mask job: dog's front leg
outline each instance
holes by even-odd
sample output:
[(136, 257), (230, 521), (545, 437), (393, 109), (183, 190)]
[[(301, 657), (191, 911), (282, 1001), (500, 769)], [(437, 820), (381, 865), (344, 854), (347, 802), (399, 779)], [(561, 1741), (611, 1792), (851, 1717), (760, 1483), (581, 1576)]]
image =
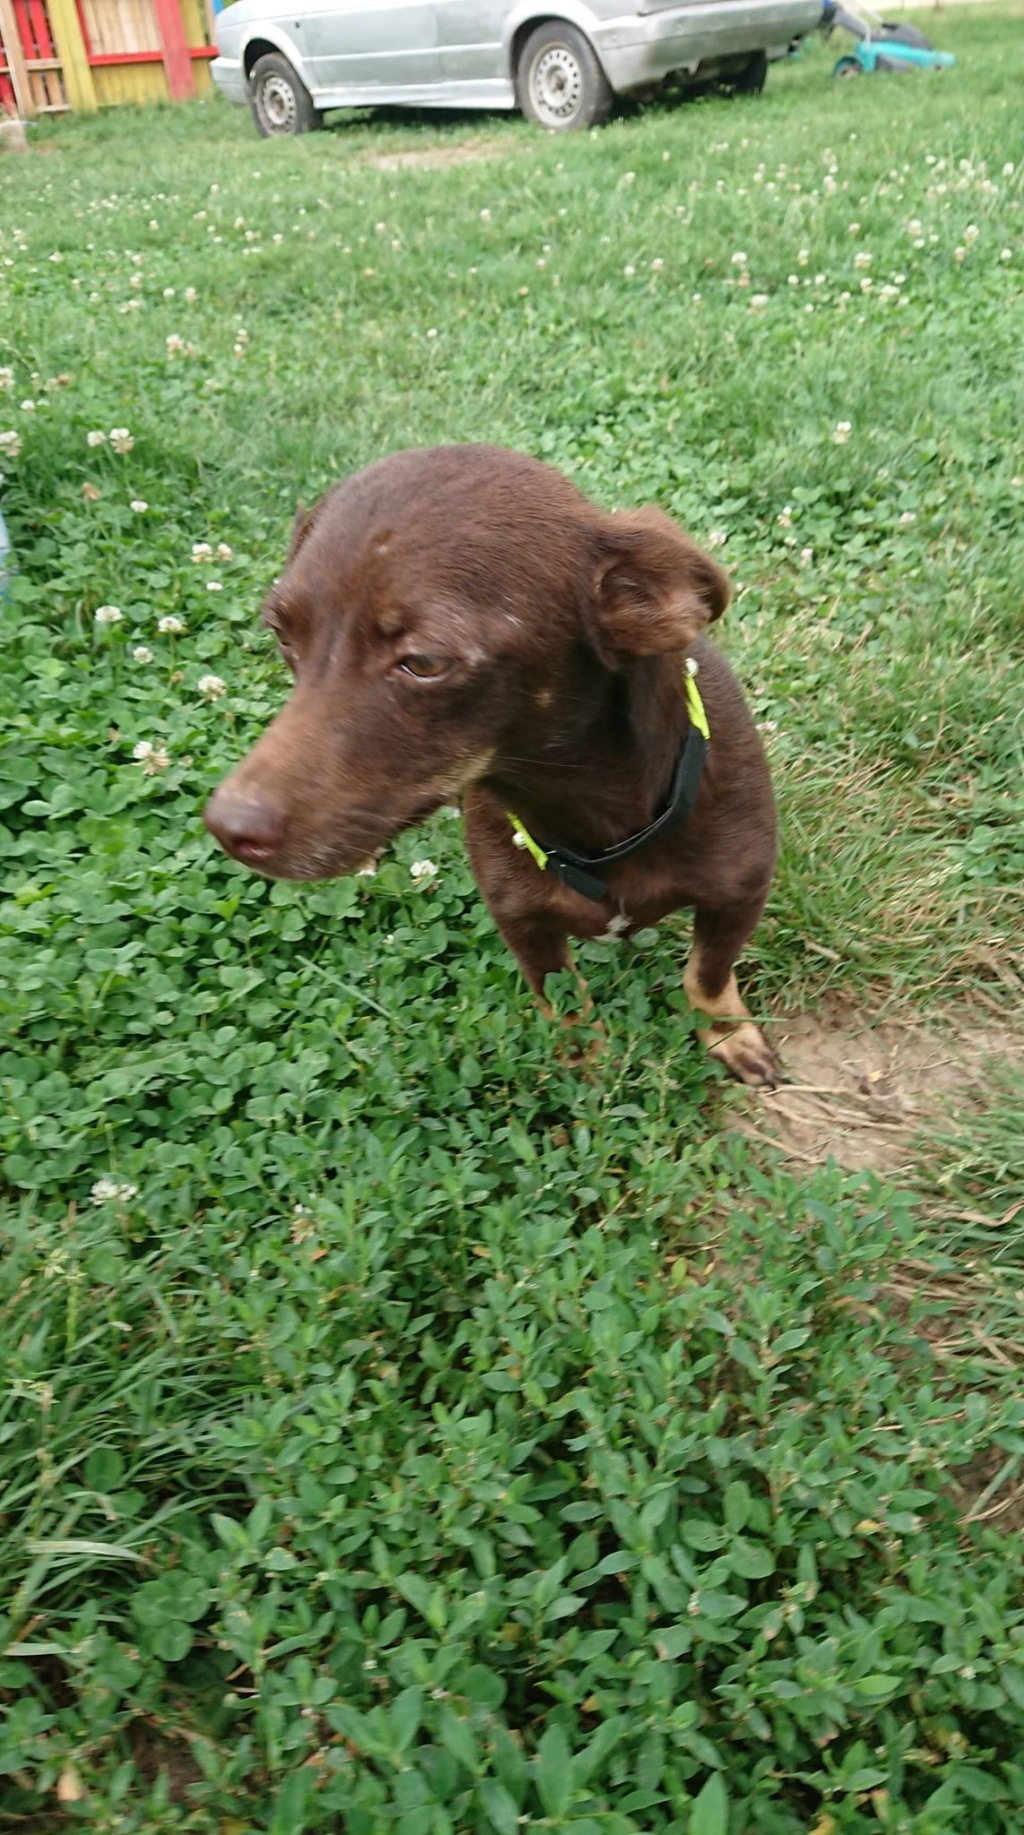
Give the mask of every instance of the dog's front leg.
[(699, 906), (695, 913), (693, 949), (684, 974), (684, 989), (692, 1007), (715, 1022), (708, 1028), (698, 1033), (708, 1050), (740, 1081), (751, 1087), (773, 1087), (779, 1078), (779, 1065), (775, 1053), (754, 1021), (740, 995), (733, 970), (737, 958), (761, 917), (763, 898), (752, 904), (716, 912)]
[(566, 932), (538, 919), (499, 916), (494, 913), (499, 932), (518, 964), (545, 1017), (552, 1020), (556, 1017), (545, 993), (545, 984), (548, 975), (574, 968)]

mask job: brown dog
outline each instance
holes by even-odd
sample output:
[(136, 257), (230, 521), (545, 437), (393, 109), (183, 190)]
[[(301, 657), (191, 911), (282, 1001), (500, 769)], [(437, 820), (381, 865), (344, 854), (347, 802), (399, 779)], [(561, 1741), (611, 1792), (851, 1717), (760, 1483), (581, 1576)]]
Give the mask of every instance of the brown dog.
[[(546, 975), (572, 965), (566, 938), (616, 935), (651, 925), (681, 906), (695, 907), (694, 947), (683, 981), (692, 1006), (712, 1021), (704, 1039), (715, 1056), (748, 1085), (773, 1082), (776, 1059), (739, 997), (733, 964), (762, 915), (777, 844), (771, 786), (761, 743), (733, 673), (701, 632), (727, 608), (731, 590), (725, 573), (657, 508), (604, 514), (555, 470), (522, 455), (484, 445), (401, 452), (344, 481), (297, 523), (287, 563), (263, 610), (296, 681), (291, 698), (248, 756), (215, 791), (204, 816), (228, 853), (267, 876), (313, 880), (345, 875), (365, 864), (396, 834), (456, 797), (462, 801), (470, 860), (484, 898), (531, 988), (543, 1000)], [(684, 659), (699, 669), (697, 696), (688, 682)]]

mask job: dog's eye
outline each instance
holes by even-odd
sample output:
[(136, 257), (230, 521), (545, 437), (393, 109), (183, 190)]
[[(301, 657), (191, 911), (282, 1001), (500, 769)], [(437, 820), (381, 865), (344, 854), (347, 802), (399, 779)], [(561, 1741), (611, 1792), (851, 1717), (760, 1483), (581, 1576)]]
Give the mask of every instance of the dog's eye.
[(420, 680), (437, 680), (447, 673), (450, 666), (447, 659), (430, 654), (411, 654), (401, 659), (399, 666), (404, 673)]

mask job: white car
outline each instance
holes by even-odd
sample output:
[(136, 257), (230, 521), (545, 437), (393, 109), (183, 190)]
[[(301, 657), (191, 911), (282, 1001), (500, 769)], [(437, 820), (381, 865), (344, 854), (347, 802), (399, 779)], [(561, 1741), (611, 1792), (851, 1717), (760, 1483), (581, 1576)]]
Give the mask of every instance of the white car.
[(230, 101), (251, 105), (259, 133), (274, 137), (310, 131), (328, 109), (383, 104), (512, 110), (517, 107), (548, 130), (588, 127), (608, 117), (615, 95), (650, 95), (669, 79), (686, 86), (715, 80), (750, 91), (762, 88), (769, 61), (819, 25), (823, 0), (634, 0), (556, 0), (549, 7), (532, 0), (298, 0), (286, 11), (281, 0), (235, 0), (217, 18), (218, 55), (211, 67), (215, 82)]

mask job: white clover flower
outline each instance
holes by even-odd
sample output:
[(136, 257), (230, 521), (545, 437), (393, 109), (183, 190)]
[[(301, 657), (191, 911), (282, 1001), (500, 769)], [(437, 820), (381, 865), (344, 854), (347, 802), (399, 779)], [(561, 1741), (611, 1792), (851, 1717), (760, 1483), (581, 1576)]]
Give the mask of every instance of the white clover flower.
[(8, 366), (0, 367), (0, 390), (8, 390), (12, 388), (14, 384), (14, 372), (12, 368)]
[(98, 624), (114, 624), (122, 621), (123, 614), (120, 609), (112, 605), (104, 605), (97, 608), (94, 614), (94, 621)]
[(741, 268), (746, 268), (748, 265), (748, 257), (746, 253), (742, 251), (738, 251), (733, 253), (731, 260), (732, 265)]
[(848, 442), (852, 429), (852, 423), (844, 420), (836, 423), (832, 435), (833, 442), (837, 444), (844, 444)]
[(798, 287), (800, 283), (799, 277), (794, 274), (790, 274), (787, 278), (787, 284), (791, 287)]
[(808, 565), (813, 561), (814, 551), (812, 547), (808, 546), (803, 548), (800, 553), (800, 560), (802, 565)]
[(193, 286), (189, 286), (185, 288), (183, 297), (188, 304), (194, 304), (198, 297), (197, 289)]
[(147, 664), (153, 662), (153, 653), (148, 647), (140, 645), (133, 648), (132, 655), (134, 660), (141, 664)]
[(161, 617), (158, 621), (158, 631), (162, 634), (178, 635), (184, 633), (186, 628), (182, 619), (176, 615), (170, 614)]
[(86, 435), (88, 447), (95, 448), (105, 445), (107, 436), (102, 430), (92, 430)]
[(377, 871), (377, 862), (372, 859), (367, 861), (364, 865), (356, 869), (355, 877), (372, 877), (376, 875)]
[(168, 286), (163, 289), (162, 297), (166, 299), (174, 298), (176, 294), (176, 288)]
[(709, 532), (707, 539), (707, 544), (709, 548), (715, 548), (724, 546), (728, 539), (727, 532), (716, 529)]
[(920, 237), (922, 234), (922, 224), (920, 219), (914, 218), (908, 222), (907, 227), (908, 233), (913, 237)]
[(855, 237), (860, 233), (861, 225), (857, 220), (848, 224), (848, 234)]
[(751, 296), (750, 305), (751, 310), (760, 310), (767, 306), (768, 302), (768, 296), (764, 294), (755, 294)]
[(1001, 250), (999, 259), (1003, 262), (1008, 262), (1012, 260), (1012, 250), (1008, 247)]
[(58, 251), (54, 251), (49, 257), (51, 262), (59, 263), (63, 261), (64, 258), (62, 252)]
[(141, 514), (147, 511), (149, 507), (148, 502), (139, 498), (131, 499), (130, 506), (131, 510), (137, 514)]
[(410, 874), (416, 887), (424, 886), (436, 877), (438, 870), (436, 864), (428, 859), (413, 861), (410, 867)]
[(954, 259), (957, 264), (962, 264), (965, 258), (966, 250), (963, 246), (957, 246), (954, 250)]
[(664, 266), (664, 262), (663, 258), (654, 258), (651, 263), (652, 270), (656, 272), (662, 270)]
[(198, 691), (211, 701), (221, 698), (226, 691), (226, 683), (218, 675), (210, 673), (199, 678), (197, 685)]
[(170, 760), (164, 746), (154, 746), (150, 741), (139, 741), (133, 749), (133, 759), (140, 764), (147, 775), (153, 775), (156, 771), (168, 768)]
[(22, 449), (21, 437), (17, 431), (13, 430), (0, 432), (0, 457), (11, 459), (16, 458), (20, 453)]
[(964, 242), (969, 246), (977, 240), (979, 233), (977, 226), (973, 224), (968, 224), (964, 231)]
[(231, 561), (233, 558), (233, 552), (230, 546), (226, 542), (221, 542), (217, 544), (216, 552), (216, 558), (221, 561)]
[(206, 589), (210, 592), (218, 592), (222, 590), (222, 583), (218, 581), (211, 581), (206, 582)]
[(784, 529), (789, 529), (792, 525), (792, 506), (787, 503), (777, 518), (777, 522), (778, 526)]
[(135, 440), (127, 428), (115, 428), (110, 430), (110, 438), (113, 449), (118, 453), (123, 454), (133, 450)]
[(91, 1189), (91, 1199), (94, 1204), (100, 1205), (119, 1196), (121, 1188), (116, 1182), (108, 1178), (101, 1178), (94, 1183)]
[(634, 276), (636, 271), (635, 266), (628, 264), (623, 267), (623, 273), (625, 277), (630, 278)]
[(865, 250), (859, 250), (854, 258), (854, 265), (855, 269), (865, 269), (871, 265), (873, 257), (869, 251)]
[(36, 404), (33, 399), (27, 398), (21, 402), (20, 406), (22, 412), (29, 413), (35, 412), (36, 408)]
[(1002, 168), (1002, 177), (1009, 177), (1013, 175), (1015, 168), (1013, 162), (1006, 162)]
[(178, 334), (169, 334), (166, 339), (166, 350), (168, 357), (181, 353), (185, 348), (185, 340)]
[(210, 560), (213, 554), (213, 550), (210, 544), (204, 541), (195, 543), (192, 547), (191, 556), (193, 563), (200, 563)]
[(809, 260), (809, 250), (805, 248), (801, 248), (798, 252), (797, 257), (797, 265), (802, 267), (807, 265)]
[(916, 522), (916, 513), (910, 510), (906, 510), (900, 515), (899, 522), (901, 526), (910, 526)]

